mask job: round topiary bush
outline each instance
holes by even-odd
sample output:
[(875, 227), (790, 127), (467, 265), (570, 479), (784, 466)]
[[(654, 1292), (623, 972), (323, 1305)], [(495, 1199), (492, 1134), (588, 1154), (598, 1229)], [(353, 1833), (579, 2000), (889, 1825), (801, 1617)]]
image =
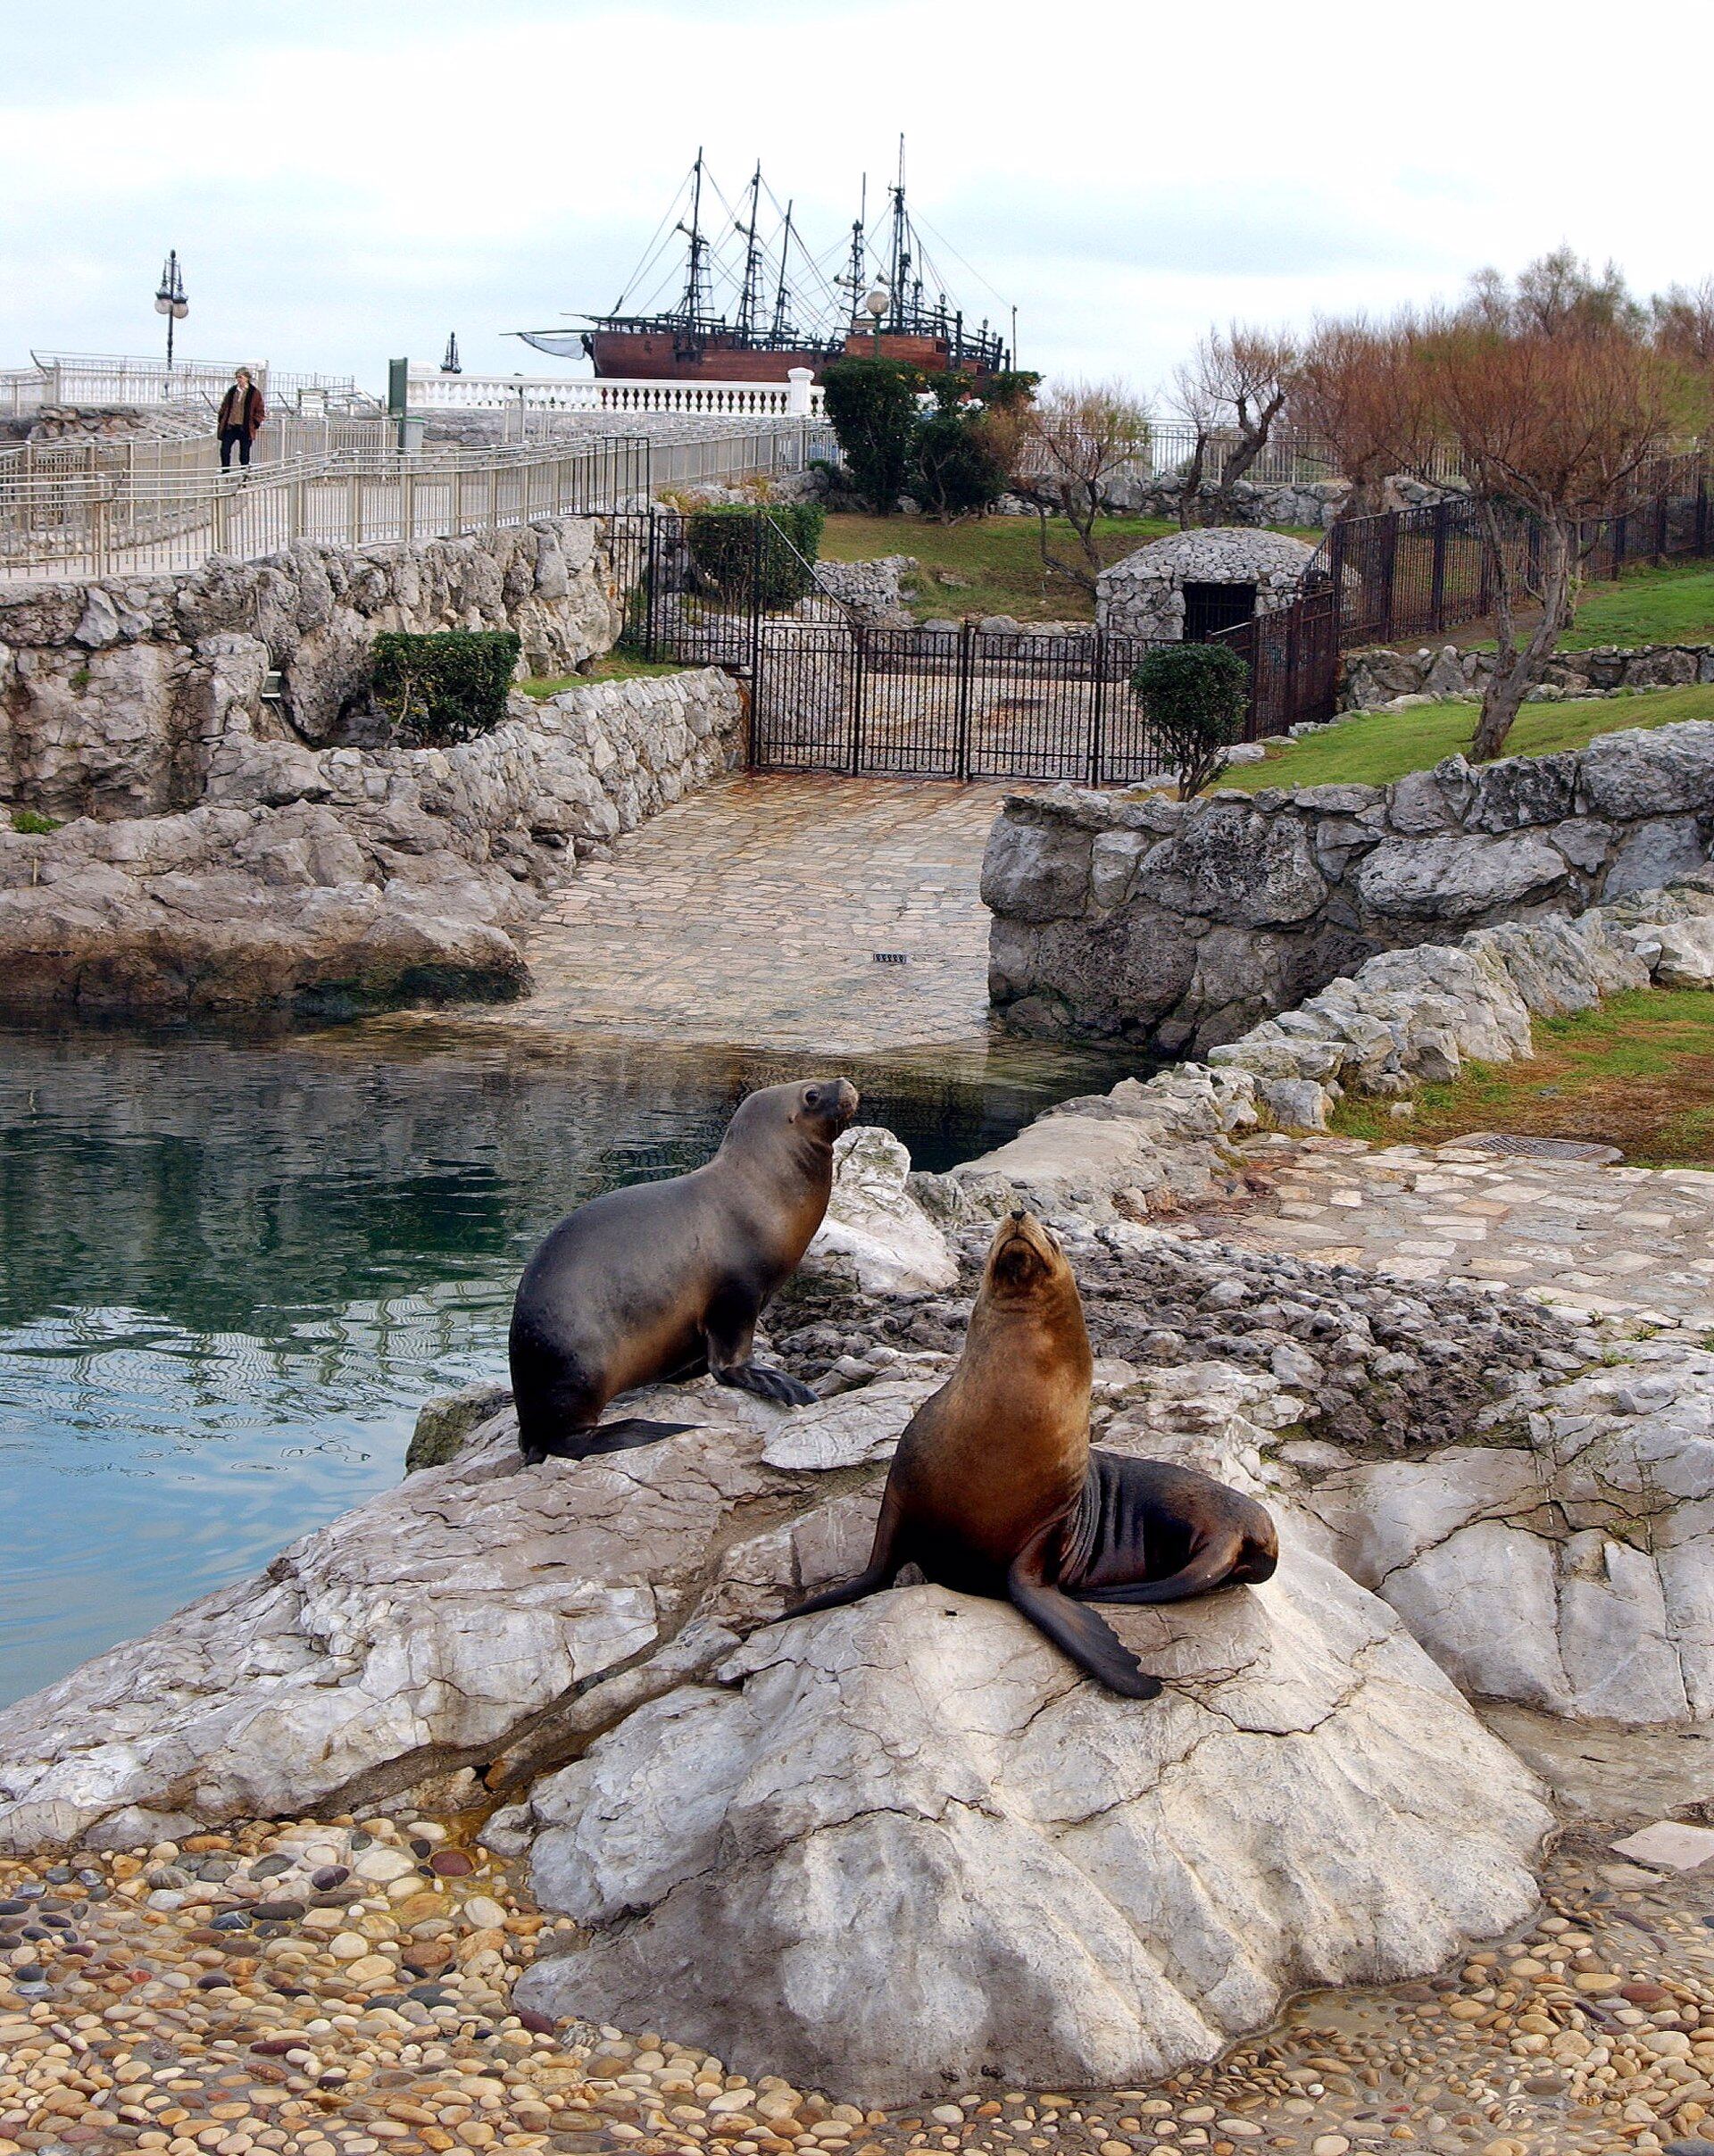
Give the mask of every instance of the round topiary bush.
[(1161, 746), (1178, 772), (1180, 798), (1188, 799), (1214, 783), (1226, 769), (1227, 749), (1241, 737), (1247, 714), (1249, 668), (1242, 657), (1225, 645), (1209, 643), (1172, 645), (1150, 653), (1132, 671), (1131, 685)]

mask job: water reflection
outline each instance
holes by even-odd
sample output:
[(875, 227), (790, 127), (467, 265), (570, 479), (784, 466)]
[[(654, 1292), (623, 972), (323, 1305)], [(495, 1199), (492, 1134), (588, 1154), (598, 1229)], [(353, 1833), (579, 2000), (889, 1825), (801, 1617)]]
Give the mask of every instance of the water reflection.
[[(267, 1043), (189, 1036), (0, 1035), (0, 1453), (10, 1503), (0, 1583), (0, 1699), (18, 1696), (210, 1588), (254, 1570), (293, 1538), (397, 1477), (416, 1408), (428, 1394), (503, 1369), (504, 1330), (518, 1269), (542, 1232), (571, 1204), (616, 1183), (679, 1172), (706, 1158), (743, 1092), (803, 1070), (798, 1060), (620, 1045), (556, 1056), (402, 1047), (381, 1028)], [(1120, 1075), (1111, 1060), (978, 1046), (849, 1071), (865, 1090), (864, 1117), (898, 1130), (920, 1166), (943, 1167), (1000, 1142), (1046, 1103)]]

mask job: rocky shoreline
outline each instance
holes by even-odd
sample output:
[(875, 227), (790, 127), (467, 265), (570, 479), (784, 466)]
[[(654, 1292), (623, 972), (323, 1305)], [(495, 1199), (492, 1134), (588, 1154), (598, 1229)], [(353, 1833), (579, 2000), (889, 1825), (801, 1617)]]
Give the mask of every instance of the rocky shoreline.
[[(1695, 1876), (1581, 1842), (1568, 1856), (1537, 1775), (1470, 1710), (1469, 1696), (1650, 1742), (1703, 1727), (1714, 1705), (1706, 1486), (1714, 1362), (1695, 1328), (1560, 1314), (1523, 1297), (1245, 1251), (1221, 1240), (1222, 1212), (1255, 1197), (1298, 1142), (1267, 1128), (1271, 1078), (1236, 1053), (1061, 1107), (991, 1156), (923, 1178), (884, 1133), (848, 1137), (830, 1226), (773, 1319), (772, 1353), (814, 1381), (819, 1404), (791, 1412), (700, 1384), (671, 1394), (686, 1436), (554, 1473), (522, 1471), (504, 1392), (478, 1393), (426, 1419), (418, 1472), (274, 1562), (0, 1716), (1, 2029), (68, 2029), (29, 2060), (32, 2110), (0, 2079), (0, 2156), (102, 2140), (184, 2155), (505, 2147), (794, 2150), (1206, 2149), (1357, 2147), (1654, 2149), (1708, 2115), (1714, 1995)], [(1021, 1200), (1056, 1223), (1084, 1285), (1097, 1353), (1097, 1442), (1205, 1468), (1264, 1498), (1282, 1523), (1283, 1565), (1268, 1586), (1116, 1619), (1168, 1693), (1143, 1712), (1096, 1694), (1007, 1609), (919, 1585), (789, 1626), (765, 1621), (860, 1562), (894, 1439), (955, 1355), (986, 1222)], [(1361, 1078), (1411, 1083), (1426, 1025), (1464, 1053), (1484, 1052), (1503, 959), (1526, 1045), (1542, 949), (1424, 952), (1415, 993), (1366, 1012)], [(133, 2052), (88, 2072), (90, 2001), (152, 1957), (103, 1931), (119, 1902), (175, 1939), (137, 1985), (140, 2002), (175, 2006), (145, 2081)], [(1695, 885), (1550, 934), (1560, 982), (1601, 993), (1552, 938), (1610, 939), (1641, 970), (1711, 903)], [(306, 1887), (258, 1921), (263, 1850), (310, 1865)], [(1456, 1205), (1460, 1154), (1431, 1163)], [(262, 1930), (263, 1952), (231, 1960), (230, 1936)], [(476, 1869), (436, 1871), (444, 1846)]]

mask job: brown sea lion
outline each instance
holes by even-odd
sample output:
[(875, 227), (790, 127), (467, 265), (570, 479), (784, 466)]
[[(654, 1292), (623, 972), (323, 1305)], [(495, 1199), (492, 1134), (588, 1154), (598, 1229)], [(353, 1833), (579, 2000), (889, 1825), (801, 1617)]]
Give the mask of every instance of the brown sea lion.
[(806, 1403), (815, 1396), (797, 1379), (750, 1361), (755, 1323), (770, 1298), (794, 1271), (823, 1219), (833, 1185), (833, 1142), (853, 1120), (860, 1097), (849, 1081), (838, 1078), (774, 1086), (751, 1094), (741, 1103), (715, 1155), (703, 1167), (679, 1178), (614, 1189), (575, 1210), (549, 1234), (523, 1270), (510, 1333), (510, 1363), (524, 1460), (533, 1466), (550, 1455), (576, 1458), (628, 1449), (690, 1427), (632, 1417), (596, 1428), (602, 1411), (617, 1394), (652, 1382), (703, 1375), (785, 1403)]
[(1166, 1603), (1229, 1584), (1262, 1582), (1275, 1571), (1278, 1546), (1273, 1521), (1261, 1505), (1193, 1469), (1093, 1450), (1088, 1438), (1093, 1360), (1074, 1275), (1055, 1237), (1027, 1212), (1015, 1211), (996, 1229), (960, 1362), (946, 1383), (919, 1408), (903, 1434), (891, 1467), (868, 1569), (855, 1579), (799, 1605), (790, 1617), (847, 1602), (886, 1586), (911, 1561), (931, 1580), (953, 1589), (1008, 1599), (1087, 1673), (1125, 1696), (1151, 1699), (1162, 1690), (1086, 1602)]

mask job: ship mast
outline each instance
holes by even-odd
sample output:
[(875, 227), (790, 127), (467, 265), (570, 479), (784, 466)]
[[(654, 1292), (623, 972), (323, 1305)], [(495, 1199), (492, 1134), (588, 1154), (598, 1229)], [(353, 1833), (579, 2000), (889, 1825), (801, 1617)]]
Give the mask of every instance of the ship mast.
[(750, 209), (746, 237), (745, 265), (740, 296), (736, 325), (741, 337), (748, 343), (754, 327), (761, 264), (756, 239), (761, 169), (758, 162), (752, 181)]
[(855, 323), (863, 296), (866, 280), (864, 267), (866, 215), (867, 173), (862, 176), (859, 217), (853, 223), (850, 263), (846, 282), (850, 287), (852, 320)]
[(680, 310), (692, 329), (699, 326), (706, 311), (704, 302), (705, 267), (704, 259), (707, 244), (700, 228), (700, 205), (703, 165), (703, 152), (700, 145), (695, 163), (691, 221), (688, 229), (681, 223), (678, 229), (687, 234), (689, 244), (686, 283)]
[(910, 229), (905, 210), (905, 178), (904, 137), (902, 132), (899, 140), (898, 179), (891, 191), (893, 206), (890, 287), (893, 304), (891, 326), (898, 331), (905, 328), (904, 294), (911, 274), (912, 254)]
[(789, 250), (792, 237), (793, 200), (789, 199), (786, 210), (780, 246), (779, 268), (771, 332), (772, 339), (776, 345), (783, 343), (786, 331), (788, 296), (787, 279)]

